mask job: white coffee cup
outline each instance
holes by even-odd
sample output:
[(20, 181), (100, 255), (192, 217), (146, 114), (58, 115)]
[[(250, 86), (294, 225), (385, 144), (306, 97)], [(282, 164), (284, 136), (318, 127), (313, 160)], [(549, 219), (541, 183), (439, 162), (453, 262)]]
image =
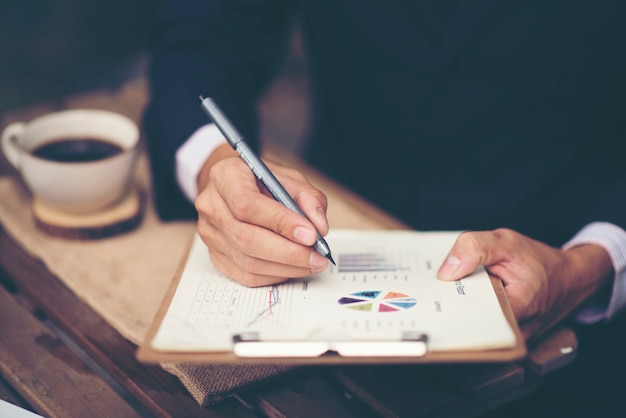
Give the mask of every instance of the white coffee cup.
[[(41, 203), (57, 210), (69, 213), (81, 214), (98, 211), (113, 205), (126, 195), (132, 183), (139, 145), (139, 129), (133, 121), (122, 115), (108, 111), (93, 109), (74, 109), (46, 114), (26, 122), (18, 122), (8, 125), (2, 133), (1, 140), (2, 150), (7, 159), (17, 170), (32, 193)], [(121, 148), (115, 155), (90, 161), (59, 161), (35, 155), (42, 146), (65, 140), (79, 140), (81, 139), (96, 139)]]

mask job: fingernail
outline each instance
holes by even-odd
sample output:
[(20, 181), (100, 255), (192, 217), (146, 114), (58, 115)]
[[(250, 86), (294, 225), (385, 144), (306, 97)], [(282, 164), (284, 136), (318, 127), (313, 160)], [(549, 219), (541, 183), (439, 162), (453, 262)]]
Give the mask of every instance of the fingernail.
[(302, 244), (307, 245), (312, 245), (315, 241), (317, 236), (315, 232), (305, 227), (299, 226), (294, 229), (294, 236), (295, 240)]
[(309, 264), (311, 267), (311, 272), (314, 274), (324, 271), (328, 265), (328, 260), (313, 250), (310, 255)]
[(461, 265), (461, 260), (457, 257), (453, 255), (448, 255), (444, 262), (439, 270), (439, 276), (442, 278), (450, 278)]

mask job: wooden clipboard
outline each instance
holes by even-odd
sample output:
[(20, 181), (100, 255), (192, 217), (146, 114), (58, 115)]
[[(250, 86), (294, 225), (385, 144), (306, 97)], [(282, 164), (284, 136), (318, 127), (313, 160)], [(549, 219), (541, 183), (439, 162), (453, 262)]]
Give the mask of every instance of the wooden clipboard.
[(428, 351), (422, 356), (372, 357), (346, 357), (338, 355), (327, 355), (315, 357), (283, 357), (261, 358), (240, 357), (231, 352), (190, 352), (160, 351), (153, 348), (152, 343), (173, 298), (181, 278), (185, 262), (179, 267), (176, 277), (172, 282), (158, 310), (142, 344), (137, 351), (137, 357), (139, 361), (146, 363), (177, 362), (192, 363), (241, 363), (245, 362), (256, 363), (280, 363), (310, 365), (315, 365), (379, 364), (438, 363), (479, 363), (508, 362), (518, 360), (524, 357), (527, 353), (525, 342), (505, 294), (504, 288), (500, 280), (491, 277), (491, 283), (494, 289), (504, 315), (515, 335), (516, 345), (510, 348), (502, 349), (446, 351)]

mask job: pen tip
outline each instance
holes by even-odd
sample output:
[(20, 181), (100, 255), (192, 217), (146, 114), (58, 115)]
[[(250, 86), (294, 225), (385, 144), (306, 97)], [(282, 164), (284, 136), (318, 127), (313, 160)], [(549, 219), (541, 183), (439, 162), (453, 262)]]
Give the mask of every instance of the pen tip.
[(336, 266), (336, 264), (330, 253), (328, 253), (327, 256), (326, 256), (331, 263)]
[(202, 101), (204, 101), (204, 97), (201, 95), (199, 95), (199, 99)]

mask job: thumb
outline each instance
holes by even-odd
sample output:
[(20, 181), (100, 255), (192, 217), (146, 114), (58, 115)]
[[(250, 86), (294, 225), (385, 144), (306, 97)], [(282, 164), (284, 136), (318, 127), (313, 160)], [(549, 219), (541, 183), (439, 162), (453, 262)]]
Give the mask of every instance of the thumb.
[(472, 273), (480, 265), (490, 264), (496, 262), (492, 258), (494, 252), (493, 250), (495, 242), (490, 232), (484, 231), (474, 231), (461, 233), (444, 261), (438, 271), (438, 278), (447, 281), (452, 281), (460, 279)]

